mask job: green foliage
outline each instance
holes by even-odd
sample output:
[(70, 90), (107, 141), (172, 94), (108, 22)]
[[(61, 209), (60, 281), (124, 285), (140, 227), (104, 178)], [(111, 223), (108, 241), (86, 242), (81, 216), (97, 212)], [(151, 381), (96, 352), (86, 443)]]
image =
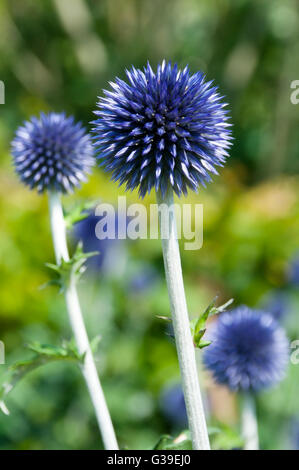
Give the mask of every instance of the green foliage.
[(153, 450), (192, 450), (192, 444), (189, 431), (183, 431), (183, 432), (178, 435), (178, 436), (174, 438), (168, 435), (164, 435), (162, 436), (154, 447)]
[(77, 350), (74, 341), (64, 341), (61, 346), (54, 346), (46, 344), (42, 344), (36, 341), (27, 345), (27, 348), (35, 354), (29, 359), (17, 362), (11, 365), (3, 376), (0, 386), (0, 410), (6, 414), (10, 414), (4, 402), (4, 398), (8, 395), (21, 379), (29, 373), (39, 367), (55, 361), (69, 361), (77, 363), (81, 363), (84, 359), (84, 355), (80, 355)]
[(98, 349), (100, 343), (102, 339), (103, 338), (99, 335), (97, 335), (97, 336), (93, 338), (90, 342), (90, 347), (92, 352), (95, 353), (99, 350)]
[(66, 211), (65, 212), (64, 217), (67, 229), (72, 229), (75, 224), (83, 220), (87, 217), (88, 217), (90, 210), (94, 208), (99, 202), (98, 200), (88, 200), (86, 201), (76, 202), (76, 204), (74, 204)]
[[(213, 450), (223, 450), (242, 449), (244, 443), (239, 433), (233, 428), (227, 425), (218, 422), (217, 426), (209, 427), (208, 430), (209, 437), (211, 441)], [(159, 440), (155, 446), (154, 446), (153, 450), (192, 450), (192, 444), (189, 430), (182, 431), (176, 438), (169, 435), (165, 435), (161, 436)]]
[(244, 443), (242, 438), (237, 430), (229, 426), (222, 423), (218, 423), (214, 428), (210, 428), (209, 433), (213, 450), (238, 450), (236, 449), (242, 450)]
[(45, 286), (50, 285), (58, 285), (62, 293), (68, 285), (69, 286), (71, 282), (77, 282), (85, 271), (86, 269), (85, 263), (88, 258), (98, 255), (98, 252), (94, 252), (86, 253), (83, 252), (83, 246), (82, 242), (79, 242), (76, 247), (75, 251), (72, 257), (68, 261), (62, 260), (59, 266), (51, 263), (47, 263), (46, 266), (50, 269), (56, 274), (56, 278), (48, 282)]
[[(229, 301), (222, 305), (216, 308), (217, 297), (215, 297), (202, 314), (198, 317), (193, 319), (190, 323), (191, 331), (194, 344), (196, 348), (202, 349), (210, 345), (212, 343), (209, 341), (204, 341), (203, 337), (206, 331), (206, 323), (208, 319), (212, 316), (216, 315), (223, 312), (232, 304), (234, 300), (230, 299)], [(170, 317), (158, 315), (157, 318), (167, 322), (172, 322)]]
[(231, 299), (227, 302), (219, 307), (216, 307), (217, 296), (215, 298), (209, 305), (206, 309), (199, 317), (192, 320), (191, 325), (191, 330), (194, 343), (195, 347), (202, 349), (210, 345), (212, 343), (209, 341), (204, 341), (203, 337), (206, 331), (206, 323), (208, 319), (212, 316), (216, 315), (223, 312), (233, 303), (233, 299)]

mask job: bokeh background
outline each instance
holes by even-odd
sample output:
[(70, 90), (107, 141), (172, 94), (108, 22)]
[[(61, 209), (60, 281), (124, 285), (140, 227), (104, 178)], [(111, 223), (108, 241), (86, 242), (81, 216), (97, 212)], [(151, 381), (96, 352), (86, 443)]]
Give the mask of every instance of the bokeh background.
[[(230, 159), (213, 184), (182, 202), (204, 203), (204, 245), (200, 251), (181, 251), (190, 316), (197, 316), (217, 294), (222, 302), (233, 296), (236, 305), (244, 303), (271, 311), (287, 329), (290, 341), (299, 338), (299, 174), (299, 107), (290, 103), (291, 82), (299, 78), (298, 62), (299, 42), (299, 9), (297, 0), (162, 0), (0, 0), (0, 78), (6, 85), (6, 104), (0, 106), (0, 256), (0, 339), (5, 342), (7, 365), (31, 355), (23, 346), (31, 340), (57, 345), (70, 336), (63, 299), (55, 288), (39, 289), (50, 277), (44, 263), (53, 261), (46, 197), (30, 192), (19, 183), (11, 164), (10, 143), (17, 126), (33, 114), (51, 110), (69, 112), (89, 126), (97, 97), (115, 75), (124, 78), (124, 69), (132, 64), (142, 67), (149, 59), (153, 67), (165, 57), (183, 66), (188, 63), (192, 71), (202, 70), (218, 84), (230, 103), (235, 141)], [(141, 240), (133, 242), (107, 242), (100, 244), (101, 257), (90, 263), (80, 286), (81, 299), (90, 337), (100, 334), (102, 338), (97, 355), (98, 366), (121, 446), (130, 449), (152, 449), (162, 434), (179, 434), (186, 426), (175, 348), (169, 329), (157, 316), (170, 315), (159, 240)], [(95, 420), (80, 373), (74, 365), (58, 363), (40, 368), (22, 380), (6, 400), (11, 416), (0, 415), (0, 449), (89, 449), (101, 447)], [(286, 380), (274, 390), (257, 398), (261, 445), (265, 449), (299, 449), (299, 365), (290, 364)], [(202, 373), (214, 449), (240, 447), (237, 398), (213, 384), (208, 374)], [(88, 197), (117, 204), (117, 196), (124, 194), (97, 168), (87, 184), (73, 196), (63, 199), (66, 209)], [(86, 234), (86, 227), (79, 226), (70, 239)], [(128, 194), (128, 202), (137, 202), (137, 193)], [(85, 242), (94, 245), (89, 229)], [(150, 196), (145, 203), (155, 202)]]

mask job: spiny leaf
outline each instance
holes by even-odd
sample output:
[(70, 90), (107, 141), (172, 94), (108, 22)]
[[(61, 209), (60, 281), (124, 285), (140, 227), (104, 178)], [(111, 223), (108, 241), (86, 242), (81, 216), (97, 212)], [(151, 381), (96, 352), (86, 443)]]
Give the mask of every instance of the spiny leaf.
[(170, 322), (172, 321), (170, 317), (165, 316), (161, 316), (157, 315), (156, 317), (161, 320), (165, 321)]
[(83, 253), (83, 245), (81, 241), (77, 245), (74, 253), (71, 259), (67, 261), (62, 260), (60, 264), (56, 265), (51, 263), (47, 263), (46, 266), (53, 271), (57, 277), (56, 279), (52, 280), (48, 283), (46, 285), (52, 284), (60, 286), (60, 291), (64, 291), (67, 286), (72, 282), (77, 282), (78, 280), (85, 271), (85, 263), (88, 258), (95, 256), (100, 253), (95, 251), (96, 252)]
[(214, 312), (211, 314), (218, 314), (224, 312), (234, 301), (234, 299), (232, 298), (229, 300), (224, 304), (218, 307), (214, 307)]
[(66, 211), (64, 218), (65, 218), (66, 227), (70, 230), (73, 226), (73, 225), (88, 217), (90, 213), (90, 210), (96, 207), (96, 206), (99, 202), (99, 200), (91, 200), (87, 201), (83, 201), (82, 203), (78, 204)]
[(159, 440), (155, 446), (153, 450), (191, 450), (192, 448), (192, 444), (189, 431), (184, 431), (175, 438), (169, 435), (165, 435), (161, 436)]
[(209, 431), (209, 434), (211, 441), (212, 448), (215, 450), (223, 450), (242, 449), (244, 444), (243, 439), (240, 434), (237, 430), (227, 425), (222, 423), (218, 423), (216, 428), (212, 428), (213, 432)]
[(221, 306), (217, 307), (216, 306), (217, 297), (215, 297), (211, 303), (210, 303), (206, 309), (199, 317), (194, 319), (190, 324), (193, 340), (195, 347), (202, 349), (210, 345), (212, 343), (209, 341), (205, 341), (202, 339), (206, 331), (206, 323), (209, 317), (220, 313), (224, 312), (228, 306), (232, 304), (233, 300), (232, 298), (227, 302)]
[(43, 356), (49, 358), (62, 359), (77, 360), (81, 360), (81, 356), (78, 352), (76, 347), (73, 341), (68, 342), (64, 341), (62, 346), (55, 346), (46, 344), (42, 344), (38, 342), (28, 343), (27, 348), (34, 352), (38, 355)]
[(0, 411), (2, 411), (5, 415), (9, 415), (10, 413), (8, 409), (3, 401), (0, 401)]
[(200, 349), (202, 349), (208, 346), (213, 342), (210, 341), (200, 341), (197, 347)]
[(84, 355), (79, 354), (75, 346), (74, 341), (64, 341), (62, 346), (54, 346), (37, 342), (34, 342), (27, 345), (27, 349), (31, 350), (34, 354), (30, 359), (16, 362), (9, 367), (3, 377), (0, 386), (0, 410), (6, 414), (10, 414), (4, 402), (4, 399), (23, 377), (40, 366), (56, 361), (71, 361), (77, 363), (83, 363)]
[(100, 335), (97, 336), (90, 341), (90, 346), (92, 353), (96, 353), (98, 349), (99, 344), (101, 340), (102, 339)]
[(153, 450), (160, 450), (164, 449), (164, 446), (172, 439), (170, 435), (162, 435), (159, 439), (158, 441), (153, 448)]
[(60, 288), (61, 287), (61, 283), (60, 283), (59, 279), (53, 279), (49, 281), (48, 281), (41, 285), (39, 287), (40, 290), (44, 289), (51, 286), (56, 286)]

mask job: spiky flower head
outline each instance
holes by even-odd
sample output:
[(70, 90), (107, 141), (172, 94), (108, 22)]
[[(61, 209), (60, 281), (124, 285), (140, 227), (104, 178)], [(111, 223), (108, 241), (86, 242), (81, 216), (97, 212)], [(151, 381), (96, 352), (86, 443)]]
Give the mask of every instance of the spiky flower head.
[(244, 305), (230, 312), (221, 315), (215, 325), (212, 325), (209, 335), (212, 344), (206, 348), (204, 355), (205, 366), (211, 371), (217, 383), (227, 385), (231, 390), (240, 391), (251, 391), (255, 392), (273, 386), (284, 377), (289, 357), (289, 347), (287, 338), (284, 331), (278, 324), (272, 316), (262, 311), (252, 310)]
[(112, 91), (104, 91), (106, 96), (99, 99), (98, 110), (94, 112), (98, 118), (94, 123), (95, 142), (100, 163), (106, 170), (112, 172), (112, 178), (132, 190), (138, 187), (141, 198), (154, 187), (164, 195), (170, 184), (177, 195), (186, 194), (189, 188), (196, 191), (199, 186), (211, 181), (210, 173), (217, 174), (216, 167), (224, 164), (231, 142), (231, 134), (227, 111), (217, 88), (200, 72), (191, 75), (188, 67), (181, 71), (177, 66), (164, 61), (155, 74), (149, 64), (142, 70), (132, 67), (130, 71), (126, 71), (129, 83), (117, 78), (114, 83), (110, 83)]
[(75, 186), (79, 186), (81, 181), (86, 181), (86, 174), (90, 172), (94, 163), (93, 148), (90, 137), (82, 125), (75, 122), (73, 117), (67, 117), (65, 113), (57, 113), (51, 112), (47, 114), (41, 113), (39, 118), (33, 117), (17, 129), (12, 145), (12, 152), (15, 168), (22, 181), (32, 189), (36, 188), (40, 193), (50, 189), (60, 192), (71, 192)]

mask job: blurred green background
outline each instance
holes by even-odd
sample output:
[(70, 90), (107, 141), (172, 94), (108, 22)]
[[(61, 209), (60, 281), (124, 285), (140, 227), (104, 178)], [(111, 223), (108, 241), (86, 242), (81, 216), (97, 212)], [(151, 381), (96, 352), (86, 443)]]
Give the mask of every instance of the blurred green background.
[[(204, 204), (204, 245), (200, 251), (181, 251), (190, 316), (197, 315), (218, 293), (220, 301), (233, 297), (236, 305), (245, 303), (253, 307), (268, 305), (287, 328), (290, 340), (299, 338), (299, 276), (290, 276), (299, 248), (299, 141), (298, 137), (299, 107), (290, 103), (291, 81), (298, 79), (299, 9), (297, 0), (162, 0), (0, 0), (0, 78), (6, 86), (6, 104), (0, 106), (0, 219), (0, 339), (5, 343), (7, 364), (30, 355), (23, 346), (33, 339), (56, 345), (70, 336), (63, 298), (55, 288), (39, 289), (50, 277), (44, 263), (53, 261), (46, 198), (24, 188), (14, 173), (10, 155), (10, 142), (17, 127), (26, 119), (42, 110), (67, 111), (89, 126), (97, 97), (115, 75), (124, 77), (124, 69), (132, 64), (142, 67), (148, 59), (154, 67), (163, 57), (184, 66), (188, 63), (192, 71), (202, 70), (219, 85), (230, 104), (235, 140), (231, 158), (213, 184), (188, 198), (188, 202)], [(156, 316), (169, 314), (160, 243), (156, 241), (140, 240), (104, 246), (108, 256), (100, 268), (90, 267), (80, 286), (82, 304), (90, 336), (100, 334), (102, 338), (97, 356), (98, 366), (121, 446), (133, 449), (151, 449), (162, 434), (178, 434), (185, 426), (175, 348), (166, 325)], [(88, 449), (101, 447), (95, 420), (80, 372), (73, 365), (53, 364), (36, 371), (24, 379), (9, 396), (6, 403), (11, 412), (10, 416), (0, 415), (0, 449)], [(286, 380), (277, 388), (258, 398), (261, 446), (266, 449), (299, 448), (299, 406), (298, 402), (299, 366), (290, 364)], [(202, 372), (211, 424), (224, 430), (213, 435), (213, 448), (238, 447), (238, 412), (235, 398), (213, 384), (208, 376)], [(118, 195), (125, 194), (101, 170), (95, 169), (94, 174), (78, 193), (63, 199), (67, 208), (86, 197), (116, 203)], [(128, 194), (128, 201), (137, 203), (137, 193)], [(155, 202), (152, 195), (145, 203)]]

